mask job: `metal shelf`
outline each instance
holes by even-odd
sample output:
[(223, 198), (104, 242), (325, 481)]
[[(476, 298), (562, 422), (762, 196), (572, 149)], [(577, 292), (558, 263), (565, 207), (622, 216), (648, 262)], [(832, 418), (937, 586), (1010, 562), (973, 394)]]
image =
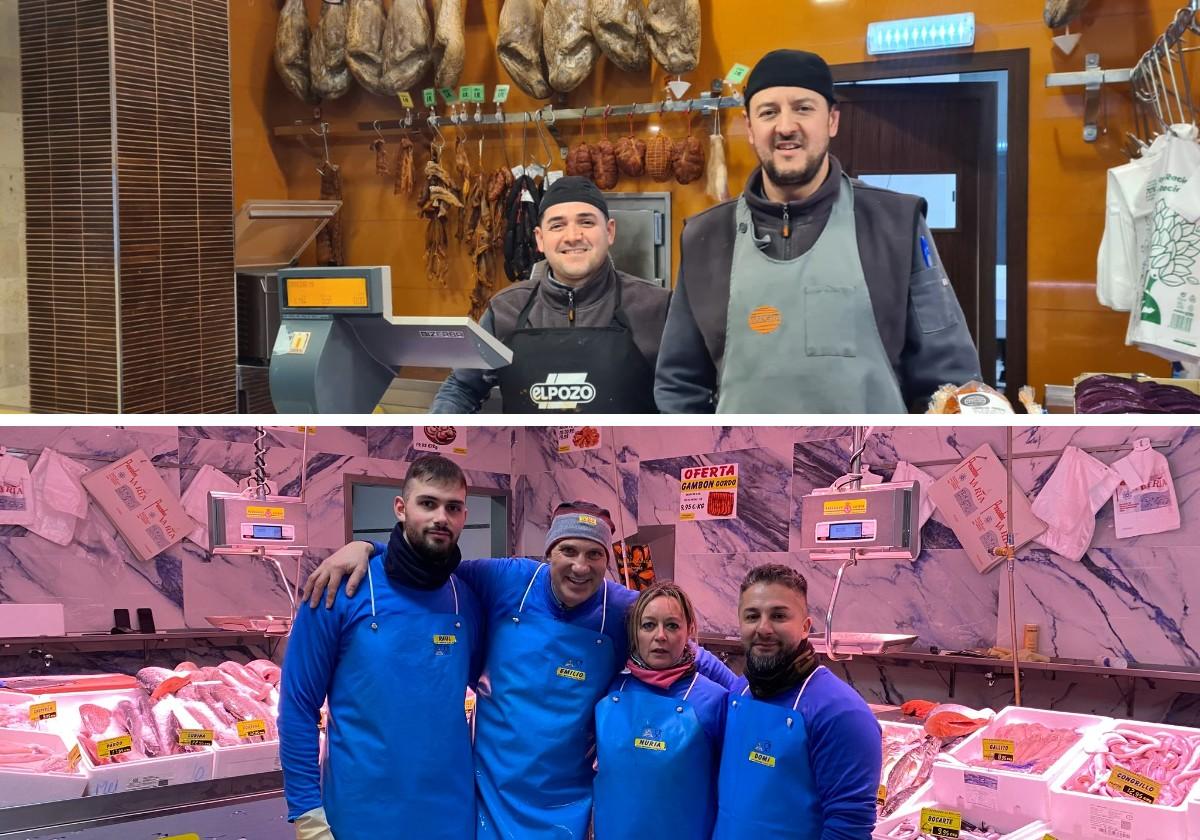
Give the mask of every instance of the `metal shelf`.
[(118, 825), (128, 821), (283, 796), (282, 772), (273, 772), (128, 792), (0, 809), (0, 838), (25, 837), (32, 830), (77, 831), (109, 825)]
[(129, 633), (123, 634), (91, 633), (54, 636), (0, 638), (0, 657), (37, 655), (36, 651), (86, 653), (116, 651), (142, 650), (147, 662), (151, 653), (156, 651), (188, 648), (190, 642), (203, 641), (221, 647), (239, 647), (251, 644), (264, 644), (272, 658), (282, 638), (286, 638), (286, 634), (274, 634), (258, 631), (196, 630), (161, 630), (155, 633)]

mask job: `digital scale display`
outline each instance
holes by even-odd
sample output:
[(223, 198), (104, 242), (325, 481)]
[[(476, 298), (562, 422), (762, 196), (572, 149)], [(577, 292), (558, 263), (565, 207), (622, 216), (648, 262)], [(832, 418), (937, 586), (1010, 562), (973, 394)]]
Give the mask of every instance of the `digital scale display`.
[(830, 523), (829, 528), (828, 540), (861, 540), (864, 536), (862, 522), (846, 522), (842, 523)]
[(280, 540), (284, 539), (283, 526), (277, 525), (267, 525), (253, 524), (251, 527), (251, 536), (255, 539), (273, 539)]
[(364, 277), (331, 277), (325, 278), (289, 277), (284, 279), (285, 291), (285, 306), (292, 308), (331, 309), (365, 308), (369, 305), (368, 280)]

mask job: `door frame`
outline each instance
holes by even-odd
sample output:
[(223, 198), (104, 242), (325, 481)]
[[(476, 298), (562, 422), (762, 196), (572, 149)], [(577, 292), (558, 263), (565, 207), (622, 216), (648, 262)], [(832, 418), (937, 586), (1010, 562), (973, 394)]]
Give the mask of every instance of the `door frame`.
[(1006, 230), (1006, 325), (1005, 370), (1006, 396), (1015, 404), (1018, 389), (1026, 383), (1028, 374), (1027, 320), (1028, 278), (1028, 203), (1030, 50), (1024, 49), (981, 52), (935, 53), (835, 65), (831, 67), (835, 82), (868, 82), (882, 79), (994, 71), (1008, 71), (1007, 125)]
[[(404, 484), (404, 479), (364, 474), (343, 474), (343, 514), (345, 543), (353, 541), (353, 489), (355, 485), (387, 486), (397, 488), (398, 495)], [(510, 489), (476, 486), (467, 483), (467, 494), (471, 494), (506, 499), (506, 540), (510, 548), (515, 544), (514, 524), (512, 518), (512, 493)]]

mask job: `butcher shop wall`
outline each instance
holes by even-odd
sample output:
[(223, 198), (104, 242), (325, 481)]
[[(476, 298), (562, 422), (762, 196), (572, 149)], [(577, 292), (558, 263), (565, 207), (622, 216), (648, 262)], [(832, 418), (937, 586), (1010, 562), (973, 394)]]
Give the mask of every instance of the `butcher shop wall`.
[[(1166, 376), (1166, 365), (1123, 347), (1124, 319), (1099, 307), (1094, 297), (1095, 255), (1103, 227), (1105, 170), (1123, 161), (1119, 132), (1088, 145), (1079, 139), (1083, 99), (1075, 90), (1045, 88), (1040, 81), (1047, 73), (1077, 70), (1085, 52), (1102, 52), (1106, 66), (1129, 66), (1173, 17), (1179, 0), (1095, 0), (1072, 31), (1082, 32), (1082, 41), (1070, 57), (1053, 48), (1038, 4), (922, 0), (817, 2), (701, 0), (702, 40), (699, 68), (685, 77), (695, 96), (737, 63), (750, 64), (771, 48), (794, 47), (818, 51), (834, 65), (866, 61), (865, 34), (869, 21), (973, 11), (977, 22), (975, 52), (1028, 49), (1030, 65), (1029, 113), (1028, 322), (1028, 383), (1067, 382), (1084, 369), (1135, 370)], [(272, 128), (312, 119), (312, 109), (287, 92), (271, 65), (278, 0), (240, 0), (230, 4), (236, 205), (250, 199), (316, 198), (319, 188), (315, 158), (294, 139), (272, 137)], [(461, 315), (470, 308), (470, 260), (457, 244), (452, 245), (449, 288), (427, 281), (424, 264), (425, 227), (412, 199), (393, 195), (391, 179), (377, 176), (369, 137), (333, 142), (330, 155), (340, 165), (343, 179), (346, 259), (351, 264), (390, 264), (398, 314)], [(589, 78), (555, 107), (590, 107), (662, 100), (669, 77), (653, 61), (645, 74), (624, 73), (603, 57)], [(496, 57), (500, 0), (467, 0), (466, 58), (460, 84), (485, 84), (489, 99), (495, 84), (512, 84)], [(345, 96), (322, 107), (322, 118), (333, 123), (403, 116), (404, 109), (353, 84)], [(737, 112), (726, 112), (723, 127), (728, 139), (729, 188), (738, 190), (755, 164)], [(684, 219), (712, 205), (701, 181), (672, 189), (672, 235), (677, 243)], [(1131, 125), (1131, 108), (1120, 96), (1108, 97), (1110, 125)], [(510, 114), (539, 107), (513, 84), (506, 110)], [(494, 129), (489, 129), (485, 157), (492, 169), (504, 162)], [(663, 188), (649, 179), (623, 178), (617, 190), (646, 191)], [(674, 139), (685, 133), (684, 117), (667, 115), (662, 124)], [(507, 148), (513, 162), (520, 158), (520, 131), (509, 128)], [(635, 122), (637, 135), (647, 140), (656, 117)], [(588, 119), (587, 137), (594, 142), (601, 135), (601, 121)], [(320, 0), (307, 0), (310, 22), (318, 19)], [(609, 126), (615, 137), (625, 128), (623, 119)], [(678, 263), (678, 249), (673, 249), (672, 278)]]

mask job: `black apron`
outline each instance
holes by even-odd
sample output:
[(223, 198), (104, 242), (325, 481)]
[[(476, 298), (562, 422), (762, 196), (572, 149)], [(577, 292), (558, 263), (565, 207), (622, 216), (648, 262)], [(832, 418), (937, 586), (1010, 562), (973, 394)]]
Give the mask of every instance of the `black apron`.
[(621, 306), (622, 285), (619, 276), (616, 280), (616, 305), (612, 325), (600, 327), (529, 328), (529, 315), (538, 293), (536, 287), (518, 317), (515, 330), (504, 342), (513, 352), (513, 362), (497, 371), (504, 413), (531, 413), (545, 411), (580, 413), (652, 413), (656, 411), (653, 395), (654, 371), (633, 340), (631, 325)]

